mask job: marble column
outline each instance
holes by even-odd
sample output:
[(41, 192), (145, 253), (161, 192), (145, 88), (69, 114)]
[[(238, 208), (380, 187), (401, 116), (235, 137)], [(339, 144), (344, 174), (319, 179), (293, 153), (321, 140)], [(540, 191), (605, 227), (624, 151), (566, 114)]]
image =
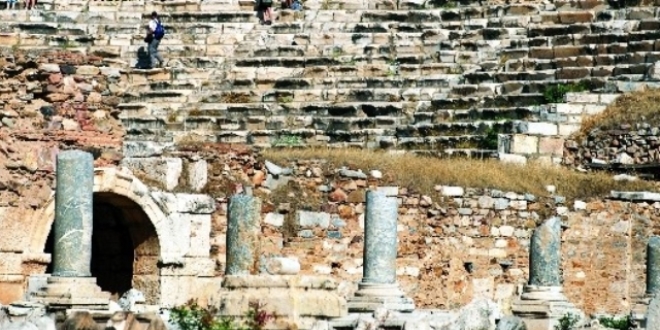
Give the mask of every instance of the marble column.
[(555, 217), (548, 220), (536, 229), (532, 236), (530, 246), (529, 274), (529, 285), (540, 286), (561, 286), (561, 220)]
[(228, 209), (228, 224), (226, 238), (226, 266), (225, 275), (245, 275), (256, 274), (256, 267), (260, 252), (259, 239), (260, 234), (261, 208), (262, 204), (259, 198), (247, 195), (236, 195), (230, 198)]
[(366, 206), (364, 232), (363, 261), (363, 277), (362, 282), (366, 283), (383, 284), (392, 284), (396, 283), (397, 229), (398, 207), (396, 198), (392, 197), (387, 197), (384, 193), (380, 193), (373, 191), (366, 192)]
[(56, 182), (55, 205), (54, 236), (53, 276), (62, 277), (88, 277), (92, 275), (90, 271), (93, 219), (93, 201), (94, 167), (92, 154), (78, 150), (69, 150), (58, 153), (56, 164)]
[(103, 292), (96, 282), (96, 278), (92, 277), (90, 266), (91, 260), (93, 224), (93, 210), (94, 167), (92, 154), (78, 150), (61, 151), (56, 158), (56, 174), (55, 217), (53, 227), (54, 246), (53, 257), (53, 273), (47, 280), (46, 286), (33, 293), (31, 300), (47, 305), (49, 310), (55, 311), (73, 308), (96, 309), (107, 309), (110, 297), (109, 292)]
[(660, 236), (651, 236), (647, 244), (646, 276), (646, 295), (656, 295), (660, 290)]
[(560, 319), (567, 314), (572, 314), (582, 319), (585, 315), (563, 295), (561, 264), (561, 219), (554, 216), (535, 229), (530, 241), (529, 264), (529, 282), (523, 289), (522, 296), (512, 304), (512, 311), (514, 315), (520, 317), (525, 323), (528, 330), (552, 330), (557, 326)]
[(348, 307), (350, 312), (370, 312), (382, 307), (392, 310), (404, 311), (411, 311), (415, 308), (414, 302), (401, 291), (396, 280), (397, 234), (398, 203), (396, 197), (388, 197), (385, 192), (377, 191), (366, 191), (366, 200), (363, 261), (363, 277), (353, 298), (349, 300)]

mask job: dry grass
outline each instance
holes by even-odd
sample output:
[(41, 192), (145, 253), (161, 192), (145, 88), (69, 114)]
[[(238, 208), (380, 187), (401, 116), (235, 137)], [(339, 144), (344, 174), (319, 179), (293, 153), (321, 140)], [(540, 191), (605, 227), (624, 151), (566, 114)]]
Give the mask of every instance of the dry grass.
[(647, 123), (653, 125), (660, 125), (660, 91), (651, 89), (647, 89), (639, 92), (625, 94), (619, 97), (602, 112), (598, 114), (585, 118), (582, 122), (581, 128), (575, 137), (582, 138), (588, 135), (592, 130), (597, 128), (603, 130), (618, 129), (623, 124)]
[(365, 171), (376, 169), (382, 171), (388, 183), (408, 188), (423, 194), (434, 195), (434, 186), (440, 184), (476, 188), (486, 188), (534, 194), (539, 197), (548, 195), (544, 187), (548, 185), (555, 185), (558, 193), (570, 200), (607, 196), (611, 190), (631, 191), (638, 190), (657, 190), (653, 183), (644, 181), (628, 182), (618, 182), (613, 180), (611, 174), (603, 173), (580, 173), (566, 168), (546, 166), (538, 164), (519, 165), (502, 163), (496, 160), (442, 159), (417, 156), (411, 154), (393, 155), (384, 152), (350, 149), (309, 149), (275, 149), (265, 150), (261, 153), (266, 159), (282, 164), (287, 164), (292, 161), (321, 159), (329, 161), (328, 166), (335, 168), (344, 166)]

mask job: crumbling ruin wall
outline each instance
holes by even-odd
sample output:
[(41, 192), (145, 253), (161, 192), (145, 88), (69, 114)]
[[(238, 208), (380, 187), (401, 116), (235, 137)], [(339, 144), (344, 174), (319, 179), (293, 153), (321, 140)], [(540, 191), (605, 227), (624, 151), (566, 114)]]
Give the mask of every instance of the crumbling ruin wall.
[(60, 150), (79, 148), (92, 152), (96, 166), (114, 166), (121, 158), (122, 137), (124, 133), (114, 108), (119, 102), (117, 85), (121, 76), (118, 68), (98, 68), (104, 64), (98, 58), (54, 51), (41, 57), (23, 53), (0, 57), (0, 165), (0, 252), (0, 302), (6, 303), (25, 290), (25, 279), (23, 275), (44, 272), (50, 256), (24, 253), (29, 243), (35, 212), (47, 202), (54, 190), (54, 164), (56, 155)]
[[(437, 308), (453, 308), (463, 305), (477, 296), (486, 296), (498, 301), (506, 310), (528, 277), (528, 246), (533, 229), (550, 215), (561, 214), (565, 224), (562, 249), (563, 259), (564, 289), (570, 300), (588, 312), (623, 312), (629, 310), (631, 300), (644, 292), (645, 246), (648, 236), (658, 232), (653, 224), (659, 215), (660, 203), (632, 202), (612, 200), (568, 201), (558, 196), (535, 196), (524, 193), (442, 186), (439, 182), (434, 196), (421, 195), (411, 189), (399, 188), (399, 226), (398, 281), (409, 296), (414, 298), (418, 307)], [(247, 149), (213, 144), (179, 146), (179, 152), (168, 155), (181, 158), (185, 168), (193, 168), (191, 164), (206, 163), (208, 181), (202, 189), (216, 198), (218, 209), (214, 215), (211, 236), (212, 255), (216, 258), (216, 276), (222, 276), (225, 262), (225, 238), (227, 198), (233, 192), (252, 189), (252, 193), (264, 199), (262, 212), (263, 256), (286, 256), (299, 259), (303, 273), (330, 275), (341, 281), (340, 292), (348, 296), (356, 290), (356, 282), (361, 280), (365, 189), (376, 186), (385, 189), (394, 189), (383, 172), (383, 178), (376, 178), (366, 169), (343, 170), (323, 161), (300, 161), (272, 166)], [(190, 173), (181, 175), (179, 182), (191, 182), (189, 177)]]

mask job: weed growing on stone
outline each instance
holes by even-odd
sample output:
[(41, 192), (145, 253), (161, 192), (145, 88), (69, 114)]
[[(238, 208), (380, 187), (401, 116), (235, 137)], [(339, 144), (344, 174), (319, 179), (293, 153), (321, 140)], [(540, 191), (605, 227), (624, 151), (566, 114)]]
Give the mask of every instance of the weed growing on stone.
[(199, 306), (195, 300), (189, 300), (186, 304), (175, 307), (170, 311), (171, 322), (178, 326), (182, 330), (262, 330), (264, 326), (274, 318), (274, 315), (264, 310), (264, 304), (257, 302), (250, 302), (248, 311), (246, 313), (244, 322), (237, 322), (233, 317), (219, 317), (217, 308), (212, 306), (208, 307)]
[(564, 98), (567, 93), (572, 92), (580, 92), (588, 90), (588, 86), (581, 82), (580, 83), (564, 84), (554, 85), (547, 87), (543, 90), (543, 94), (546, 102), (549, 103), (560, 103), (564, 102)]
[(598, 320), (601, 325), (607, 328), (613, 329), (624, 330), (628, 330), (634, 328), (634, 324), (629, 314), (624, 317), (619, 318), (615, 317), (606, 317), (608, 316), (600, 317)]
[(579, 321), (579, 316), (571, 314), (572, 313), (567, 313), (558, 320), (558, 324), (555, 325), (554, 329), (557, 330), (570, 330), (575, 329)]
[(280, 103), (289, 103), (293, 102), (293, 97), (291, 96), (278, 96), (277, 98), (277, 102)]
[(273, 142), (273, 146), (301, 146), (305, 144), (302, 140), (300, 136), (290, 135), (283, 135)]
[(656, 191), (657, 187), (653, 183), (640, 180), (630, 182), (616, 181), (608, 173), (582, 173), (563, 167), (549, 166), (533, 162), (525, 165), (505, 163), (495, 160), (485, 160), (454, 158), (436, 158), (417, 156), (411, 153), (401, 154), (392, 154), (385, 151), (378, 151), (354, 149), (306, 148), (302, 149), (288, 148), (262, 151), (262, 157), (276, 163), (285, 164), (302, 160), (326, 160), (328, 168), (338, 168), (344, 166), (354, 169), (361, 169), (365, 172), (372, 170), (383, 171), (385, 183), (413, 189), (421, 194), (434, 195), (436, 185), (453, 185), (481, 189), (496, 189), (521, 193), (526, 192), (540, 196), (547, 196), (546, 185), (554, 185), (557, 189), (557, 194), (565, 196), (569, 200), (606, 196), (613, 190), (625, 191), (644, 190)]

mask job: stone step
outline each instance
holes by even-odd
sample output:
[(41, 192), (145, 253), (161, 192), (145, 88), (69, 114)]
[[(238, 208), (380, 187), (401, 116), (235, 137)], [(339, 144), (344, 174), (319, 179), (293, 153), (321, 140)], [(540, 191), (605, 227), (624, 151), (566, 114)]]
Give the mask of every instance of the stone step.
[(489, 121), (512, 120), (542, 120), (550, 121), (546, 107), (542, 106), (502, 108), (482, 108), (470, 110), (438, 110), (425, 112), (424, 105), (421, 103), (417, 110), (413, 115), (413, 124), (432, 124), (451, 121), (463, 121), (470, 122), (480, 120)]

